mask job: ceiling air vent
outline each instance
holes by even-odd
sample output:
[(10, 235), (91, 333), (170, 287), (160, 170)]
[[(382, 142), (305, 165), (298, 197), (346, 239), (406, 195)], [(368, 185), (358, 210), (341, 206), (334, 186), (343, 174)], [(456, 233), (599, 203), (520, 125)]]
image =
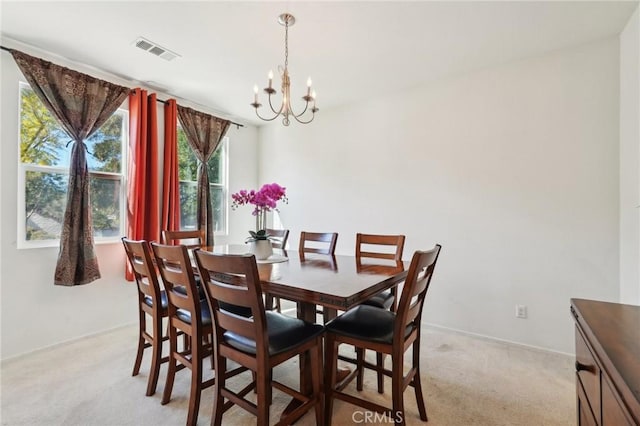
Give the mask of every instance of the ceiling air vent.
[(181, 56), (142, 37), (137, 38), (133, 44), (137, 47), (148, 52), (160, 57), (168, 61), (170, 61)]

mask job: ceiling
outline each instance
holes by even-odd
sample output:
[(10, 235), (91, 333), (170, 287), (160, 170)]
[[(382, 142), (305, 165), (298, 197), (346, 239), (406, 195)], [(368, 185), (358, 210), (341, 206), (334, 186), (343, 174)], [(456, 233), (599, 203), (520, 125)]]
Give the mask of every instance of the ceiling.
[[(326, 1), (306, 2), (183, 1), (105, 2), (88, 1), (68, 2), (1, 1), (0, 31), (5, 45), (20, 49), (20, 43), (102, 70), (131, 82), (132, 86), (142, 84), (224, 117), (244, 123), (261, 124), (250, 105), (253, 100), (253, 86), (266, 87), (268, 70), (275, 72), (274, 86), (278, 87), (277, 67), (284, 63), (284, 28), (277, 23), (278, 14), (287, 11), (296, 16), (296, 24), (289, 30), (289, 66), (292, 82), (292, 100), (296, 101), (306, 93), (306, 78), (312, 76), (321, 110), (408, 88), (472, 70), (520, 59), (617, 35), (624, 27), (638, 2), (592, 1), (546, 2), (330, 2)], [(169, 62), (135, 47), (133, 43), (140, 35), (182, 56)], [(301, 99), (293, 108), (303, 106)]]

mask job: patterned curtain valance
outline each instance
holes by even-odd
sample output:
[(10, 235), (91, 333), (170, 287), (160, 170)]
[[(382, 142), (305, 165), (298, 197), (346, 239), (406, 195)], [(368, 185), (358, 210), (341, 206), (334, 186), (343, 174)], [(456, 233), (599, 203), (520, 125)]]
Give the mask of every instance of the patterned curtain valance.
[(19, 51), (11, 49), (10, 51), (20, 69), (36, 94), (58, 120), (66, 132), (76, 141), (81, 141), (87, 138), (104, 124), (113, 113), (125, 100), (131, 89), (98, 79), (71, 69), (54, 64), (43, 59), (31, 56)]

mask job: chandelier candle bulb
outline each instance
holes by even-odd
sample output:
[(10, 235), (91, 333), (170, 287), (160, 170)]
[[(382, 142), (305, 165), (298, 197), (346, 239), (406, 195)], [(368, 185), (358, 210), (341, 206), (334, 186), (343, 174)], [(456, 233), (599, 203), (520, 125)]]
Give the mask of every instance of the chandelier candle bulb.
[(273, 71), (271, 69), (268, 74), (268, 87), (271, 88), (272, 88), (273, 75)]
[(258, 102), (258, 86), (256, 85), (254, 85), (254, 103), (257, 104)]

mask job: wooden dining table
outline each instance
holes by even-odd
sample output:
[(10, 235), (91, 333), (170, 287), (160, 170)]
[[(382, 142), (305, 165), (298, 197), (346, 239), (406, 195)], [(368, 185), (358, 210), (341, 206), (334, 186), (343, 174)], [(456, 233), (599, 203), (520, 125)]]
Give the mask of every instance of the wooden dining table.
[[(318, 305), (330, 312), (345, 311), (362, 303), (378, 293), (396, 286), (406, 278), (408, 265), (401, 261), (385, 263), (377, 259), (358, 259), (354, 256), (309, 254), (291, 250), (285, 251), (274, 249), (274, 255), (265, 261), (258, 260), (257, 264), (263, 292), (278, 297), (296, 302), (297, 308), (297, 317), (306, 321), (315, 322)], [(311, 393), (311, 382), (310, 369), (306, 367), (308, 360), (306, 356), (302, 356), (300, 362), (300, 390), (305, 393)], [(213, 253), (232, 254), (248, 253), (248, 245), (222, 245), (213, 247)]]

